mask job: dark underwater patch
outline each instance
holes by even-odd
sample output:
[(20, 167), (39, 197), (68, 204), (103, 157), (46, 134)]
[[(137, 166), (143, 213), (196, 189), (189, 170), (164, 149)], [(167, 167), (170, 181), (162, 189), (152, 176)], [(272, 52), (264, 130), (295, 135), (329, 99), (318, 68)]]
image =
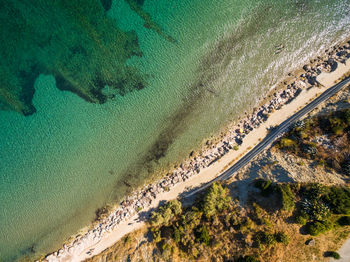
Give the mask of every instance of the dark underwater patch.
[(160, 26), (155, 22), (153, 20), (149, 13), (145, 12), (142, 8), (143, 3), (144, 5), (144, 0), (125, 0), (131, 9), (141, 17), (144, 21), (144, 27), (154, 31), (155, 32), (163, 38), (168, 41), (174, 44), (176, 43), (176, 39), (162, 30)]
[(112, 4), (112, 0), (100, 0), (103, 7), (104, 7), (105, 11), (107, 11), (111, 8)]
[[(107, 16), (105, 11), (111, 9), (112, 1), (108, 0), (62, 0), (51, 2), (42, 0), (34, 1), (6, 0), (0, 3), (0, 22), (2, 26), (0, 37), (5, 40), (0, 42), (0, 110), (7, 110), (16, 111), (24, 115), (32, 115), (36, 110), (32, 102), (35, 91), (34, 86), (35, 79), (42, 73), (54, 75), (58, 89), (73, 92), (88, 102), (93, 103), (104, 103), (117, 95), (124, 95), (135, 90), (142, 90), (147, 84), (145, 75), (130, 65), (126, 65), (126, 61), (133, 56), (142, 57), (142, 52), (139, 46), (136, 31), (125, 32), (118, 27), (115, 21)], [(128, 0), (128, 4), (132, 6), (134, 11), (144, 19), (151, 29), (156, 30), (161, 36), (165, 36), (164, 32), (152, 21), (151, 16), (143, 11), (141, 7), (143, 1)], [(107, 84), (110, 90), (108, 95), (103, 93), (103, 89)]]

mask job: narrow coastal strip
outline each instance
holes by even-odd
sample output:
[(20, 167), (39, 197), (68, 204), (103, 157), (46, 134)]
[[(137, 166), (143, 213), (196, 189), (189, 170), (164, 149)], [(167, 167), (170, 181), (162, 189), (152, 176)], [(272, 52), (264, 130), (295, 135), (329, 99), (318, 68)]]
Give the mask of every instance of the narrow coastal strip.
[(270, 145), (279, 137), (287, 131), (290, 126), (297, 120), (304, 116), (311, 111), (317, 106), (323, 102), (328, 99), (339, 91), (350, 82), (350, 78), (348, 78), (328, 89), (316, 98), (303, 108), (283, 122), (277, 129), (273, 129), (260, 143), (245, 155), (234, 165), (217, 177), (205, 185), (191, 192), (187, 196), (191, 196), (197, 193), (210, 186), (214, 182), (220, 180), (226, 180), (230, 178), (233, 174), (246, 165), (256, 156), (266, 149), (266, 147)]
[[(259, 107), (254, 109), (252, 114), (238, 121), (238, 123), (228, 127), (228, 133), (215, 145), (206, 142), (207, 149), (198, 156), (194, 154), (191, 160), (186, 161), (168, 175), (152, 185), (147, 185), (141, 190), (126, 198), (120, 205), (95, 227), (84, 234), (79, 236), (70, 244), (64, 245), (62, 249), (47, 256), (45, 260), (50, 261), (81, 261), (99, 253), (113, 244), (126, 234), (144, 226), (152, 208), (157, 207), (161, 201), (173, 199), (190, 188), (196, 187), (213, 179), (231, 165), (266, 136), (269, 128), (280, 124), (288, 117), (292, 115), (301, 107), (306, 105), (318, 95), (325, 91), (350, 70), (350, 64), (347, 60), (350, 56), (350, 40), (344, 44), (336, 46), (330, 50), (326, 51), (326, 57), (312, 60), (309, 65), (305, 65), (303, 73), (285, 82), (284, 88), (274, 93), (272, 98)], [(328, 82), (320, 81), (326, 78)]]

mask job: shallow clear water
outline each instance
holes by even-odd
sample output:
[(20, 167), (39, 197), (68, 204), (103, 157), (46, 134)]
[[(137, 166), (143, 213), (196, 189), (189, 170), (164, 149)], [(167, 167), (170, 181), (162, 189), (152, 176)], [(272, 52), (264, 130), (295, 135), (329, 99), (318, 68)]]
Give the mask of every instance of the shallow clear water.
[[(135, 30), (143, 56), (130, 58), (127, 63), (135, 67), (145, 76), (146, 85), (144, 89), (116, 97), (103, 104), (89, 103), (72, 92), (58, 90), (55, 85), (55, 77), (44, 72), (36, 79), (33, 103), (37, 112), (27, 117), (13, 111), (0, 111), (0, 206), (0, 260), (11, 260), (23, 255), (46, 252), (58, 248), (63, 240), (91, 221), (97, 208), (124, 195), (127, 189), (123, 182), (126, 178), (128, 183), (135, 187), (140, 184), (154, 172), (184, 157), (204, 139), (217, 131), (222, 126), (250, 106), (282, 77), (294, 68), (304, 64), (312, 56), (350, 35), (350, 2), (345, 0), (321, 1), (249, 1), (233, 0), (213, 1), (207, 0), (163, 1), (147, 0), (142, 7), (167, 34), (176, 39), (176, 44), (168, 41), (158, 33), (144, 27), (144, 21), (122, 0), (114, 1), (107, 15), (124, 31)], [(285, 44), (285, 49), (275, 56), (275, 45)]]

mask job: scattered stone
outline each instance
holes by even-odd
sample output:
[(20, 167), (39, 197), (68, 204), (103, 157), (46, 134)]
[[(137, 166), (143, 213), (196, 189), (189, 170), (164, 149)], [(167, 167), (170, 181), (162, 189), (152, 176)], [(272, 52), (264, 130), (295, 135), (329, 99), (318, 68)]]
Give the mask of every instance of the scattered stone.
[(304, 243), (309, 246), (314, 246), (315, 244), (315, 239), (309, 239)]

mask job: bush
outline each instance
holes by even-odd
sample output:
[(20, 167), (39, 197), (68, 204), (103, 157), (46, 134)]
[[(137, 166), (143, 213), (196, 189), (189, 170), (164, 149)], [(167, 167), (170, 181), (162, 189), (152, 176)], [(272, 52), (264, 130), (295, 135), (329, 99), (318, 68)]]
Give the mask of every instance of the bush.
[(283, 232), (279, 232), (275, 234), (275, 238), (277, 242), (282, 243), (285, 245), (288, 245), (289, 243), (289, 239), (288, 235), (287, 235)]
[(174, 252), (174, 248), (175, 250), (174, 246), (169, 243), (165, 243), (161, 246), (162, 250), (161, 248), (162, 253), (162, 257), (168, 260), (168, 258), (169, 260)]
[(182, 213), (182, 206), (181, 202), (175, 199), (175, 200), (168, 201), (167, 208), (171, 209), (172, 211), (175, 215), (180, 215), (178, 214)]
[(336, 135), (342, 135), (344, 131), (344, 127), (340, 126), (336, 126), (332, 127), (332, 132)]
[(323, 185), (312, 183), (314, 184), (309, 184), (305, 186), (302, 188), (302, 192), (304, 196), (305, 197), (311, 201), (314, 200), (320, 201), (318, 200), (326, 193), (326, 189)]
[(152, 228), (154, 229), (151, 229), (153, 241), (157, 243), (161, 241), (161, 231), (160, 233), (159, 229)]
[(315, 222), (311, 222), (306, 225), (306, 229), (307, 233), (313, 236), (316, 236), (320, 234), (328, 231), (332, 229), (333, 228), (333, 224), (331, 222), (327, 221), (319, 222), (321, 221), (313, 221)]
[(177, 228), (175, 228), (173, 234), (173, 239), (175, 243), (179, 243), (181, 240), (181, 233), (179, 229)]
[(322, 221), (326, 220), (330, 215), (330, 212), (328, 207), (320, 200), (318, 200), (314, 199), (310, 201), (306, 200), (302, 202), (302, 207), (304, 212), (306, 212), (311, 220)]
[(205, 195), (202, 207), (202, 210), (204, 214), (207, 218), (209, 218), (224, 210), (228, 208), (232, 200), (228, 193), (229, 193), (228, 189), (223, 187), (222, 185), (216, 182), (214, 182)]
[(207, 227), (206, 226), (202, 226), (199, 230), (198, 232), (199, 234), (199, 239), (198, 237), (199, 242), (207, 246), (209, 245), (210, 239), (210, 235)]
[(288, 148), (293, 146), (297, 144), (295, 141), (289, 138), (282, 138), (279, 143), (281, 149), (282, 148)]
[(241, 256), (237, 259), (235, 259), (235, 262), (259, 262), (261, 261), (252, 256)]
[(350, 224), (350, 216), (342, 216), (342, 217), (338, 219), (337, 223), (342, 226), (349, 226)]
[(281, 203), (282, 209), (286, 211), (290, 211), (294, 209), (295, 205), (294, 199), (294, 195), (291, 190), (289, 185), (287, 184), (280, 184), (282, 185), (278, 185), (278, 189), (281, 196)]
[(255, 181), (254, 184), (255, 187), (260, 189), (263, 196), (268, 197), (272, 192), (273, 194), (274, 187), (272, 183), (273, 182), (269, 180), (259, 179)]
[(308, 134), (304, 131), (300, 130), (298, 133), (299, 137), (303, 139), (307, 139), (308, 138)]
[(329, 120), (332, 132), (336, 135), (340, 135), (344, 133), (343, 132), (344, 128), (346, 128), (346, 123), (341, 119), (337, 117), (330, 117)]
[(263, 245), (269, 246), (273, 245), (277, 242), (274, 234), (272, 234), (262, 231), (258, 231), (255, 236), (255, 240), (257, 244), (258, 247), (261, 247)]
[(194, 246), (192, 246), (191, 249), (191, 255), (195, 258), (197, 258), (199, 254), (199, 250)]
[(241, 231), (243, 232), (248, 231), (255, 227), (254, 221), (252, 221), (249, 217), (245, 217), (245, 219), (244, 217), (239, 225), (240, 232)]
[(333, 251), (328, 251), (324, 253), (324, 257), (331, 257), (335, 259), (340, 259), (340, 256), (337, 252)]
[(347, 188), (335, 187), (331, 187), (328, 193), (323, 198), (325, 202), (329, 205), (332, 212), (336, 214), (350, 214), (350, 190)]
[(303, 210), (301, 211), (300, 211), (298, 215), (297, 215), (295, 219), (297, 223), (301, 225), (305, 225), (308, 221), (309, 219), (309, 215)]
[(157, 212), (152, 212), (151, 216), (151, 220), (150, 222), (152, 226), (159, 226), (165, 224), (167, 225), (175, 216), (180, 214), (182, 211), (182, 206), (180, 201), (176, 200), (172, 200), (170, 201), (169, 201), (163, 206), (158, 209)]
[(185, 230), (190, 231), (191, 231), (201, 223), (202, 214), (203, 213), (195, 210), (190, 210), (192, 211), (187, 211), (182, 217), (182, 222), (185, 229)]

